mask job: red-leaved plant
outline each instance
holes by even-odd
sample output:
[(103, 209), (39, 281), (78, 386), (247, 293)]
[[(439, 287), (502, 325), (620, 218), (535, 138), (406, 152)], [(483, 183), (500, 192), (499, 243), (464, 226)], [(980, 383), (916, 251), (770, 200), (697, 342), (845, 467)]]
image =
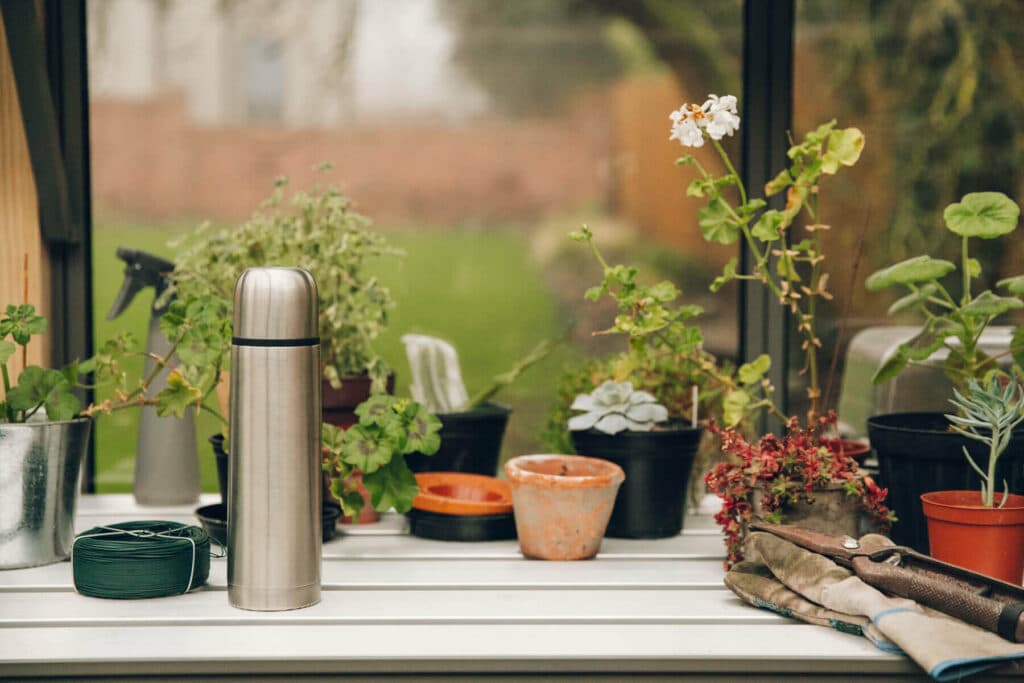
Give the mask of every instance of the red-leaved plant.
[[(813, 502), (815, 492), (839, 484), (847, 495), (856, 497), (860, 508), (867, 514), (881, 533), (886, 533), (896, 517), (884, 504), (887, 492), (861, 473), (855, 460), (844, 453), (837, 440), (823, 436), (834, 431), (837, 416), (831, 410), (827, 416), (820, 417), (812, 427), (803, 429), (795, 416), (788, 421), (786, 437), (780, 438), (773, 434), (764, 435), (756, 444), (750, 444), (737, 430), (720, 427), (712, 421), (708, 429), (720, 437), (723, 452), (731, 457), (707, 473), (704, 480), (710, 490), (723, 500), (722, 508), (714, 518), (723, 529), (728, 553), (725, 568), (742, 559), (741, 544), (748, 525), (756, 515), (772, 523), (785, 523), (785, 508), (801, 501)], [(760, 510), (754, 510), (754, 490), (761, 491)]]

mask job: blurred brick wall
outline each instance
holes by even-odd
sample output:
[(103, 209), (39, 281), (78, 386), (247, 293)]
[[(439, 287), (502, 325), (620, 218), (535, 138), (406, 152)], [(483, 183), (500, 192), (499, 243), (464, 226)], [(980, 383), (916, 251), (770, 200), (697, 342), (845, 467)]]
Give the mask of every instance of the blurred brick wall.
[(231, 222), (245, 218), (270, 191), (274, 177), (288, 175), (294, 187), (304, 187), (315, 181), (314, 166), (328, 160), (336, 165), (329, 178), (355, 200), (360, 210), (379, 221), (432, 225), (479, 219), (532, 219), (554, 209), (571, 210), (588, 203), (609, 201), (610, 119), (607, 106), (588, 100), (563, 119), (551, 120), (489, 121), (452, 125), (409, 122), (319, 130), (255, 126), (205, 127), (188, 123), (182, 99), (169, 97), (147, 102), (95, 101), (91, 103), (93, 195), (98, 214), (155, 221), (208, 219)]

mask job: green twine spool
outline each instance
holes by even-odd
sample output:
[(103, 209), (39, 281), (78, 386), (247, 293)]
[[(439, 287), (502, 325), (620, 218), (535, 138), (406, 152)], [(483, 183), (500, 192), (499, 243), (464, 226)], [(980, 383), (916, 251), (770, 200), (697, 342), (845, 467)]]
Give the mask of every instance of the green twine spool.
[(72, 563), (74, 584), (77, 591), (86, 596), (119, 599), (134, 599), (160, 597), (183, 594), (207, 581), (210, 567), (210, 539), (202, 528), (174, 522), (158, 521), (135, 521), (95, 527), (78, 535), (72, 547)]

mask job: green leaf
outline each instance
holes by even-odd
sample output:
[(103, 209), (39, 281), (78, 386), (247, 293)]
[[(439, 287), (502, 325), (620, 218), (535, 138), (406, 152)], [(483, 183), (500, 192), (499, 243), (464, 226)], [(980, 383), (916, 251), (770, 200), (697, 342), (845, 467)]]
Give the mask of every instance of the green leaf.
[(771, 364), (770, 356), (766, 354), (762, 354), (755, 359), (740, 366), (738, 370), (738, 378), (741, 383), (745, 385), (750, 385), (758, 383), (770, 368)]
[(0, 339), (0, 364), (4, 364), (10, 359), (17, 350), (17, 346), (13, 343), (3, 339)]
[(1024, 367), (1024, 324), (1015, 329), (1011, 339), (1010, 350), (1015, 363), (1019, 367)]
[(911, 258), (877, 271), (869, 276), (865, 282), (866, 288), (871, 291), (877, 291), (898, 284), (909, 284), (940, 279), (957, 268), (954, 264), (946, 260), (938, 259), (926, 255)]
[(584, 294), (584, 298), (592, 301), (596, 301), (607, 292), (607, 285), (602, 285), (600, 286), (594, 286), (587, 289)]
[(73, 419), (81, 410), (81, 402), (70, 391), (70, 384), (65, 390), (51, 392), (44, 403), (44, 407), (46, 411), (48, 420), (55, 421), (65, 421)]
[(200, 389), (191, 385), (180, 371), (174, 370), (167, 375), (167, 386), (156, 395), (156, 412), (160, 417), (172, 415), (179, 418), (183, 417), (188, 407), (198, 404), (204, 394)]
[(371, 495), (371, 502), (376, 510), (387, 510), (393, 508), (400, 513), (408, 512), (412, 506), (412, 502), (419, 493), (419, 489), (415, 476), (408, 467), (403, 458), (396, 458), (372, 473), (364, 473), (363, 480), (364, 484)]
[(53, 405), (57, 410), (59, 415), (63, 415), (62, 408), (70, 404), (62, 397), (69, 394), (76, 402), (76, 413), (78, 405), (77, 401), (71, 393), (71, 387), (65, 378), (59, 371), (51, 369), (45, 369), (38, 366), (28, 366), (21, 373), (15, 386), (11, 388), (6, 397), (9, 405), (13, 410), (29, 412), (34, 410), (41, 405), (47, 408), (48, 418), (52, 420), (69, 419), (68, 417), (55, 417), (50, 415), (48, 406)]
[(785, 169), (776, 176), (765, 185), (764, 191), (766, 196), (772, 196), (780, 192), (793, 183), (793, 179), (788, 169)]
[(865, 143), (864, 135), (859, 129), (851, 127), (846, 129), (830, 131), (825, 152), (822, 158), (821, 172), (828, 175), (834, 175), (841, 166), (853, 166), (858, 161)]
[(425, 455), (433, 455), (439, 449), (441, 442), (440, 432), (442, 425), (439, 419), (424, 408), (420, 404), (416, 403), (406, 412), (409, 420), (405, 451), (407, 453), (419, 452)]
[(961, 309), (961, 314), (973, 316), (997, 316), (1012, 310), (1024, 309), (1024, 302), (1014, 297), (1003, 297), (996, 295), (989, 291), (984, 291)]
[(935, 319), (910, 340), (900, 345), (892, 355), (884, 361), (875, 373), (872, 379), (873, 383), (878, 384), (894, 377), (900, 372), (912, 361), (922, 361), (928, 358), (943, 345), (946, 338), (955, 333), (960, 329), (956, 324), (942, 319)]
[(779, 238), (779, 229), (783, 222), (783, 216), (778, 210), (768, 210), (763, 213), (752, 228), (751, 232), (753, 236), (764, 242), (770, 242)]
[(698, 213), (698, 222), (705, 240), (727, 245), (735, 243), (740, 235), (740, 230), (730, 214), (728, 206), (722, 198), (716, 197), (710, 201), (707, 207), (701, 209)]
[(975, 278), (980, 277), (982, 270), (980, 262), (974, 258), (968, 258), (966, 266), (967, 267), (967, 271), (970, 277)]
[(360, 423), (347, 430), (344, 435), (343, 442), (342, 458), (344, 462), (361, 470), (365, 475), (374, 472), (391, 460), (398, 444), (386, 435), (379, 427), (369, 426)]
[(376, 395), (370, 397), (357, 406), (355, 413), (359, 418), (359, 424), (368, 426), (374, 425), (383, 427), (395, 422), (398, 418), (395, 408), (399, 400), (391, 396), (385, 395)]
[(751, 396), (745, 390), (735, 389), (728, 392), (723, 399), (723, 418), (727, 427), (733, 427), (741, 422), (745, 414), (746, 409), (751, 401)]
[(915, 308), (919, 305), (924, 304), (931, 295), (938, 291), (938, 285), (932, 281), (924, 285), (918, 290), (907, 295), (899, 299), (890, 306), (888, 310), (888, 315), (894, 315)]
[(776, 260), (776, 271), (780, 276), (784, 277), (791, 282), (800, 282), (801, 278), (792, 259), (787, 256), (782, 256)]
[(698, 178), (691, 181), (686, 191), (686, 196), (701, 198), (706, 195), (705, 189), (706, 183), (703, 179)]
[(998, 282), (997, 286), (1007, 289), (1010, 292), (1017, 295), (1024, 295), (1024, 274), (1012, 277), (1003, 279)]
[(724, 285), (733, 280), (736, 279), (738, 262), (738, 257), (733, 256), (726, 264), (723, 269), (722, 274), (714, 279), (710, 286), (710, 291), (715, 292), (719, 291)]
[(873, 384), (880, 384), (896, 376), (906, 367), (909, 361), (905, 353), (898, 347), (882, 364), (876, 371), (872, 378)]
[(999, 192), (980, 192), (966, 194), (959, 203), (950, 204), (945, 210), (943, 215), (948, 229), (961, 236), (991, 239), (1013, 231), (1016, 227), (1020, 213), (1020, 207), (1004, 194)]

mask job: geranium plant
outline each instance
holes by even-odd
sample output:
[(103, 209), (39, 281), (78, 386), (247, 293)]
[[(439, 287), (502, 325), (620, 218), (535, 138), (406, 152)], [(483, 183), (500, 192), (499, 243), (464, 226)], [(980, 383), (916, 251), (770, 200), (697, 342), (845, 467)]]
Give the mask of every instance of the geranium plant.
[[(735, 430), (721, 428), (714, 424), (709, 428), (722, 439), (722, 450), (732, 458), (716, 465), (704, 478), (710, 490), (723, 500), (723, 506), (715, 516), (716, 522), (723, 528), (727, 550), (726, 567), (742, 559), (742, 543), (748, 525), (757, 515), (772, 523), (785, 523), (785, 509), (802, 501), (814, 502), (816, 492), (830, 487), (841, 486), (846, 495), (855, 499), (859, 508), (885, 533), (895, 519), (895, 514), (884, 505), (887, 489), (880, 489), (869, 477), (863, 477), (854, 459), (822, 437), (835, 428), (836, 416), (831, 412), (809, 428), (801, 428), (797, 417), (789, 419), (786, 436), (765, 435), (756, 443), (751, 443)], [(760, 492), (760, 509), (755, 509), (755, 492)]]
[[(996, 192), (978, 192), (968, 194), (944, 210), (945, 227), (961, 238), (961, 261), (959, 265), (960, 297), (953, 297), (942, 281), (956, 273), (958, 264), (925, 255), (914, 257), (879, 270), (868, 277), (865, 284), (869, 290), (876, 291), (898, 286), (905, 287), (909, 292), (889, 307), (890, 316), (912, 310), (925, 318), (921, 332), (900, 346), (875, 374), (874, 381), (879, 384), (893, 377), (909, 364), (925, 361), (937, 350), (944, 348), (948, 351), (944, 364), (945, 373), (961, 391), (966, 391), (970, 380), (983, 380), (993, 374), (1009, 378), (996, 359), (985, 353), (979, 343), (981, 333), (996, 318), (1011, 311), (1024, 309), (1024, 274), (1002, 280), (998, 283), (1010, 296), (1000, 296), (987, 289), (974, 295), (972, 283), (982, 275), (981, 262), (970, 256), (971, 238), (990, 240), (1011, 233), (1017, 228), (1020, 212), (1019, 206), (1004, 194)], [(1024, 327), (1018, 326), (1011, 340), (1010, 352), (1015, 362), (1010, 371), (1024, 379)]]
[[(219, 417), (219, 413), (204, 403), (214, 390), (230, 345), (230, 332), (225, 322), (229, 317), (224, 303), (213, 295), (172, 301), (161, 322), (161, 331), (171, 343), (167, 354), (151, 356), (155, 364), (146, 377), (130, 377), (122, 365), (127, 356), (144, 354), (135, 350), (132, 335), (123, 334), (104, 342), (93, 358), (55, 369), (26, 364), (16, 382), (12, 382), (8, 367), (9, 360), (20, 348), (24, 360), (27, 346), (33, 337), (45, 333), (48, 323), (31, 304), (8, 305), (0, 321), (0, 375), (4, 392), (0, 407), (0, 422), (24, 422), (42, 414), (50, 421), (62, 421), (146, 405), (154, 406), (158, 415), (182, 416), (188, 407), (202, 408)], [(113, 398), (84, 407), (72, 391), (83, 386), (82, 379), (93, 372), (96, 384), (113, 386)], [(153, 397), (148, 392), (155, 378), (170, 367), (165, 387)]]
[(358, 423), (345, 431), (327, 423), (323, 424), (324, 468), (331, 480), (331, 492), (341, 503), (345, 514), (355, 518), (365, 503), (357, 490), (358, 482), (354, 474), (360, 473), (374, 508), (383, 511), (393, 508), (399, 512), (407, 512), (419, 491), (415, 476), (406, 464), (404, 456), (413, 453), (432, 455), (439, 449), (441, 422), (416, 401), (385, 395), (372, 396), (357, 407)]
[[(702, 105), (686, 104), (669, 115), (672, 122), (670, 137), (686, 147), (700, 147), (709, 142), (723, 161), (727, 172), (718, 178), (689, 153), (677, 160), (678, 165), (692, 165), (700, 175), (688, 186), (688, 196), (705, 199), (707, 203), (698, 213), (699, 226), (706, 241), (729, 245), (742, 240), (754, 259), (751, 273), (739, 273), (737, 258), (731, 259), (711, 285), (713, 292), (732, 280), (750, 280), (760, 282), (793, 314), (805, 356), (804, 372), (808, 377), (807, 396), (809, 400), (808, 423), (814, 424), (820, 411), (821, 394), (818, 355), (821, 343), (816, 326), (819, 300), (829, 300), (833, 296), (827, 291), (829, 274), (825, 271), (822, 232), (830, 229), (822, 214), (820, 204), (820, 182), (859, 160), (865, 138), (858, 128), (838, 129), (834, 120), (821, 124), (788, 150), (789, 165), (764, 186), (764, 198), (786, 192), (784, 209), (766, 209), (766, 199), (751, 197), (720, 141), (740, 128), (736, 97), (710, 95)], [(801, 215), (806, 218), (802, 235), (794, 234), (793, 226)]]

